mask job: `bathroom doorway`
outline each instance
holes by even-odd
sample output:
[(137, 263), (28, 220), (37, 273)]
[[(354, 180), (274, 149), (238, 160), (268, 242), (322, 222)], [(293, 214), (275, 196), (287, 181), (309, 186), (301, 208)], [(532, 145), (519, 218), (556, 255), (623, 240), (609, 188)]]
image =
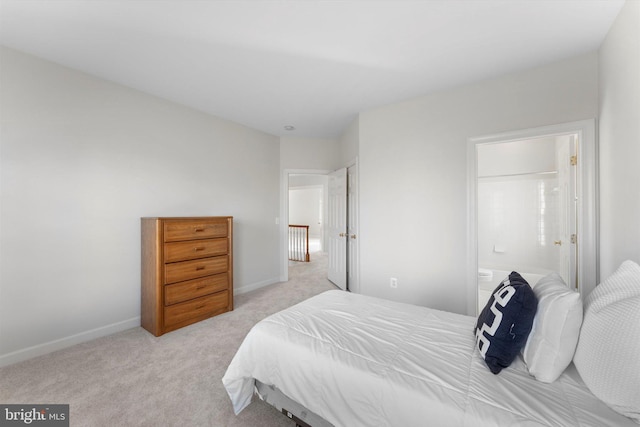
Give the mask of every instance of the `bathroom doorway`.
[(591, 121), (587, 121), (479, 138), (470, 139), (470, 218), (470, 228), (474, 228), (470, 240), (473, 252), (470, 257), (473, 270), (472, 306), (469, 313), (480, 312), (494, 289), (512, 271), (518, 271), (533, 287), (539, 279), (552, 272), (559, 273), (568, 286), (579, 290), (583, 295), (596, 285), (595, 256), (595, 142), (592, 138)]

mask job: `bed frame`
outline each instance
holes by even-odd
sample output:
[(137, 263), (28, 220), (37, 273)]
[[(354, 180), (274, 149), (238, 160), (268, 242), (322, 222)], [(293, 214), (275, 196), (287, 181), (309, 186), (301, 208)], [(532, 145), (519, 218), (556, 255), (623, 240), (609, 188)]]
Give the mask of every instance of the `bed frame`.
[(255, 395), (263, 401), (274, 407), (296, 423), (296, 427), (334, 427), (333, 425), (295, 401), (289, 398), (276, 387), (265, 384), (255, 379)]

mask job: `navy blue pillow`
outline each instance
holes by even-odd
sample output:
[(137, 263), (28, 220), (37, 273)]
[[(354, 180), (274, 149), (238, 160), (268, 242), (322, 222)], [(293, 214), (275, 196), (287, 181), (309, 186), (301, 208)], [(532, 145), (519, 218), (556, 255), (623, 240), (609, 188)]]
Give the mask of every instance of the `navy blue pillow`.
[(537, 308), (537, 299), (532, 289), (524, 278), (518, 272), (511, 272), (507, 278), (500, 283), (493, 293), (487, 304), (479, 315), (475, 330), (477, 348), (492, 373), (497, 374), (503, 369), (510, 365), (524, 346), (531, 331)]

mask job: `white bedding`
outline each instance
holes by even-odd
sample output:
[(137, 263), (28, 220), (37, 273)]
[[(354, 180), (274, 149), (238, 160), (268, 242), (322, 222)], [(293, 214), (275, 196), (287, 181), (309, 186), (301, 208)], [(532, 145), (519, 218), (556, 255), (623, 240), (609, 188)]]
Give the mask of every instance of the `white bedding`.
[(279, 388), (283, 393), (336, 426), (513, 426), (638, 426), (633, 421), (612, 411), (588, 390), (572, 365), (552, 384), (541, 383), (529, 375), (520, 357), (498, 375), (492, 374), (476, 352), (474, 332), (475, 318), (406, 304), (397, 303), (336, 290), (326, 292), (271, 316), (256, 324), (245, 339), (223, 377), (223, 382), (237, 414), (250, 403), (254, 392), (254, 379)]

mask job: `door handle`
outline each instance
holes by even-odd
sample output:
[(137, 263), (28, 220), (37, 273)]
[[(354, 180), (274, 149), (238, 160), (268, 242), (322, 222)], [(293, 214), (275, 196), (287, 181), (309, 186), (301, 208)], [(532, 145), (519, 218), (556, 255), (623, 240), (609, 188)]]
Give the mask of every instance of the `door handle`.
[(560, 246), (562, 245), (562, 241), (560, 240), (555, 240), (554, 243), (554, 245)]
[(345, 233), (341, 233), (340, 232), (339, 237), (345, 237), (346, 234)]
[(356, 239), (356, 234), (353, 234), (349, 236), (350, 238), (355, 239)]

